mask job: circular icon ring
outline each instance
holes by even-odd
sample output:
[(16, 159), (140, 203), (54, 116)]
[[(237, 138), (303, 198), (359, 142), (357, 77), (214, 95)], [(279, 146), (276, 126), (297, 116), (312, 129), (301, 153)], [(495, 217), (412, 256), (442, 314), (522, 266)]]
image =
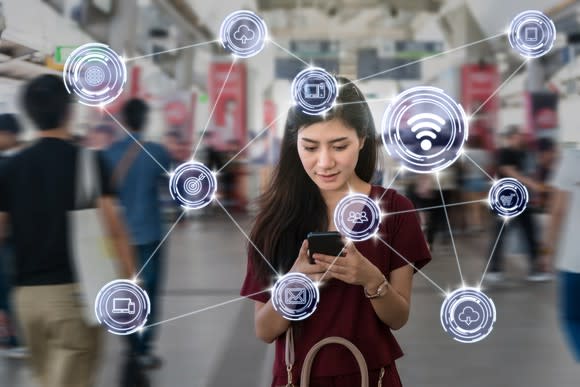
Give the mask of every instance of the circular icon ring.
[(95, 43), (88, 43), (77, 48), (67, 57), (63, 71), (63, 78), (67, 91), (76, 95), (80, 103), (90, 106), (99, 106), (108, 104), (117, 98), (123, 91), (124, 86), (127, 80), (127, 70), (124, 60), (105, 44)]
[(217, 181), (215, 175), (203, 164), (196, 162), (189, 162), (181, 165), (173, 172), (170, 178), (169, 185), (170, 193), (173, 199), (183, 207), (187, 209), (199, 209), (208, 205), (214, 198), (217, 188)]
[(525, 186), (517, 180), (512, 178), (504, 178), (495, 182), (490, 189), (488, 199), (492, 210), (498, 215), (505, 217), (513, 217), (521, 214), (526, 209), (529, 198), (528, 192)]
[(301, 273), (288, 273), (280, 278), (275, 284), (272, 291), (272, 304), (275, 310), (288, 320), (295, 321), (303, 320), (312, 315), (315, 311), (319, 302), (320, 296), (318, 288), (314, 282), (308, 277)]
[(383, 143), (389, 155), (400, 162), (409, 170), (419, 173), (431, 173), (444, 169), (453, 163), (460, 155), (463, 147), (468, 137), (468, 125), (466, 116), (462, 107), (440, 89), (432, 87), (421, 86), (412, 88), (398, 95), (385, 111), (382, 121), (382, 137)]
[(128, 335), (133, 333), (144, 327), (150, 312), (150, 300), (146, 292), (134, 282), (127, 280), (115, 280), (105, 285), (98, 293), (95, 303), (95, 311), (98, 321), (106, 326), (109, 332), (118, 335)]
[(444, 301), (441, 308), (440, 316), (443, 329), (457, 341), (464, 343), (473, 343), (482, 340), (491, 333), (494, 324), (496, 320), (496, 311), (494, 303), (491, 299), (479, 290), (472, 288), (463, 288), (455, 291), (448, 295)]
[(334, 222), (337, 229), (342, 235), (354, 241), (363, 241), (368, 239), (375, 235), (379, 228), (381, 219), (381, 214), (380, 209), (376, 203), (366, 195), (360, 194), (351, 194), (340, 200), (334, 212)]
[(291, 86), (291, 91), (294, 104), (298, 105), (303, 113), (310, 115), (317, 115), (325, 113), (333, 107), (336, 101), (338, 94), (338, 84), (337, 79), (323, 69), (314, 67), (303, 70), (296, 75)]
[(246, 58), (251, 57), (259, 53), (264, 47), (265, 41), (267, 37), (267, 27), (263, 19), (251, 11), (242, 10), (234, 12), (226, 17), (222, 23), (220, 29), (220, 34), (221, 42), (224, 48), (236, 56), (242, 58)]
[(537, 58), (543, 56), (551, 50), (554, 44), (556, 37), (556, 29), (553, 21), (540, 11), (528, 10), (517, 15), (512, 21), (510, 25), (508, 37), (511, 46), (524, 57), (529, 58)]

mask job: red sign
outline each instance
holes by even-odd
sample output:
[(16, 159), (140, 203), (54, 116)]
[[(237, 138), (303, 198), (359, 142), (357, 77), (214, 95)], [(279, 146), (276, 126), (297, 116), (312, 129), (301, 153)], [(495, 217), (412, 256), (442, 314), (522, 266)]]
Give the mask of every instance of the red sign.
[(210, 106), (215, 106), (212, 119), (212, 124), (209, 129), (214, 132), (214, 140), (217, 147), (225, 150), (229, 150), (241, 148), (246, 142), (247, 134), (246, 111), (247, 111), (246, 98), (246, 66), (242, 63), (221, 62), (211, 63), (209, 75), (209, 86)]
[(492, 96), (496, 91), (499, 85), (500, 78), (496, 65), (490, 64), (467, 64), (462, 67), (461, 78), (462, 86), (461, 103), (465, 110), (467, 115), (471, 116), (476, 111), (475, 117), (471, 117), (469, 131), (469, 136), (479, 136), (486, 149), (494, 150), (494, 145), (493, 141), (494, 133), (497, 129), (497, 115), (499, 107), (499, 100), (497, 95)]

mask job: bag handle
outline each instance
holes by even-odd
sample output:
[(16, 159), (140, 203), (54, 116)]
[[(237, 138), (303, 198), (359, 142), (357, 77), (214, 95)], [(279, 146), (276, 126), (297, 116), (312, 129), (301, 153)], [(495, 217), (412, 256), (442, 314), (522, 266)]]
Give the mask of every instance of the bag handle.
[(341, 337), (332, 336), (324, 339), (315, 344), (306, 355), (302, 369), (300, 387), (308, 387), (310, 379), (312, 365), (316, 356), (321, 348), (329, 344), (337, 344), (342, 345), (348, 349), (354, 355), (359, 367), (361, 375), (361, 387), (369, 387), (369, 381), (368, 370), (365, 359), (359, 349), (351, 342)]
[(128, 171), (132, 165), (139, 153), (140, 149), (140, 143), (134, 142), (125, 152), (117, 166), (114, 170), (111, 176), (111, 182), (112, 186), (116, 188), (120, 186), (121, 182), (125, 177)]

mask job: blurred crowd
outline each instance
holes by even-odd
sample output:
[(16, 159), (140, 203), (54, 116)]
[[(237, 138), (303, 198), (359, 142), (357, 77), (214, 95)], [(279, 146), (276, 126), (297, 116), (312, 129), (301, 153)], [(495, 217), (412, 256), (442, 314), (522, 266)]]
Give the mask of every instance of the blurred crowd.
[[(96, 368), (95, 355), (101, 352), (102, 338), (93, 327), (87, 327), (79, 311), (73, 261), (68, 249), (70, 235), (65, 222), (66, 213), (74, 209), (74, 171), (78, 149), (87, 147), (98, 150), (102, 191), (97, 206), (105, 214), (107, 230), (113, 237), (124, 274), (129, 279), (150, 260), (140, 277), (151, 299), (152, 309), (151, 321), (155, 322), (160, 312), (158, 296), (163, 283), (166, 261), (162, 240), (168, 225), (176, 221), (181, 211), (168, 194), (166, 173), (191, 157), (191, 142), (186, 141), (176, 132), (166, 131), (161, 144), (145, 140), (149, 107), (144, 100), (132, 99), (124, 104), (119, 119), (131, 135), (117, 140), (110, 125), (99, 125), (86, 137), (73, 136), (70, 117), (70, 97), (59, 77), (44, 75), (27, 83), (22, 93), (23, 109), (36, 127), (37, 139), (28, 143), (22, 143), (20, 119), (16, 114), (0, 114), (0, 221), (0, 342), (2, 356), (28, 360), (42, 386), (91, 386)], [(554, 278), (556, 256), (565, 255), (558, 266), (562, 284), (562, 317), (578, 360), (580, 356), (580, 324), (578, 295), (580, 291), (580, 258), (571, 249), (569, 218), (579, 217), (578, 202), (569, 192), (577, 190), (579, 183), (572, 154), (561, 164), (557, 142), (550, 138), (528, 139), (519, 128), (513, 126), (501, 131), (501, 145), (495, 150), (485, 149), (480, 138), (471, 135), (462, 157), (450, 167), (436, 174), (405, 174), (396, 184), (404, 187), (420, 213), (428, 244), (433, 252), (449, 241), (448, 221), (455, 235), (489, 238), (489, 254), (482, 254), (482, 267), (490, 260), (485, 279), (489, 287), (505, 280), (506, 250), (525, 249), (529, 264), (528, 281), (548, 281)], [(155, 352), (155, 329), (147, 329), (145, 333), (130, 336), (126, 341), (125, 361), (120, 386), (147, 386), (146, 370), (162, 367), (162, 360)], [(204, 161), (211, 170), (220, 170), (221, 197), (226, 206), (242, 208), (237, 197), (239, 171), (234, 163), (229, 163), (243, 144), (233, 143), (229, 149), (220, 149), (211, 141), (215, 134), (210, 130), (203, 138)], [(527, 187), (531, 197), (527, 210), (509, 222), (490, 213), (487, 197), (493, 178), (514, 177)], [(386, 170), (378, 169), (374, 182), (387, 185)], [(513, 246), (505, 246), (512, 229), (521, 232)], [(118, 201), (124, 207), (122, 213), (116, 209)]]

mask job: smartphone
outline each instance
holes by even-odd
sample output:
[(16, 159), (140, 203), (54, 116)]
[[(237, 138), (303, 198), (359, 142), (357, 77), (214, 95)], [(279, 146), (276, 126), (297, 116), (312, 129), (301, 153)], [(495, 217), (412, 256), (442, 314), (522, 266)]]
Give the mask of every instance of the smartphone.
[(318, 253), (336, 257), (340, 254), (344, 247), (340, 232), (310, 232), (307, 236), (309, 246), (308, 253), (309, 261), (311, 264), (315, 264), (312, 254)]

